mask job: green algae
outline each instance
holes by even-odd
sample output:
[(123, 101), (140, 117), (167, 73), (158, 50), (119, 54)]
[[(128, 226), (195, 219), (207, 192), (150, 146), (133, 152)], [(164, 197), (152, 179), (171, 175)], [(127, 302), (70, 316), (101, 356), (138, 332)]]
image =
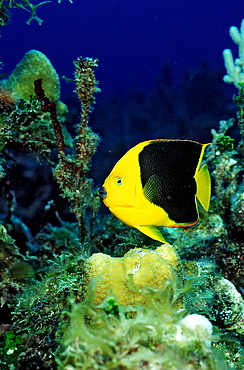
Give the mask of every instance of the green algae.
[(96, 307), (92, 303), (92, 294), (80, 303), (72, 305), (72, 309), (69, 314), (70, 324), (64, 331), (61, 346), (62, 350), (58, 362), (58, 369), (62, 370), (87, 369), (149, 369), (153, 368), (175, 370), (183, 366), (186, 369), (221, 369), (227, 369), (223, 360), (209, 346), (211, 334), (204, 326), (198, 331), (183, 324), (187, 314), (185, 309), (173, 310), (170, 301), (171, 290), (169, 286), (162, 291), (150, 289), (145, 289), (144, 294), (151, 297), (152, 307), (138, 305), (134, 307), (128, 307), (116, 306), (115, 315), (111, 309), (111, 296), (100, 306)]

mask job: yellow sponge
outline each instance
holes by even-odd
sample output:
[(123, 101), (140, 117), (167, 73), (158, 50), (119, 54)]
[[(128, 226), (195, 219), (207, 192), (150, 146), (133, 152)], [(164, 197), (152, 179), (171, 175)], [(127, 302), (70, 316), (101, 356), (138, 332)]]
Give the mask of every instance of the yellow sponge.
[[(163, 288), (166, 281), (171, 281), (177, 287), (181, 286), (180, 263), (178, 256), (172, 246), (168, 244), (163, 244), (154, 251), (146, 249), (136, 248), (129, 251), (121, 258), (116, 258), (100, 253), (93, 254), (87, 261), (85, 266), (86, 278), (85, 283), (87, 290), (92, 279), (99, 277), (96, 286), (94, 301), (95, 306), (101, 304), (109, 294), (113, 294), (116, 298), (116, 302), (123, 305), (132, 305), (138, 302), (143, 304), (147, 303), (145, 296), (139, 291), (146, 287), (159, 288)], [(135, 289), (131, 286), (131, 275), (133, 278), (133, 285)]]

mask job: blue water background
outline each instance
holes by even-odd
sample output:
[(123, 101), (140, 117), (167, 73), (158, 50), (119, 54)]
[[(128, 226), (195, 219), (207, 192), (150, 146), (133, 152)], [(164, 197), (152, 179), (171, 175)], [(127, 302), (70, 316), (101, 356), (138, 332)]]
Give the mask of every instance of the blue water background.
[[(44, 20), (40, 27), (34, 20), (27, 26), (28, 13), (21, 9), (13, 9), (11, 24), (2, 28), (2, 36), (0, 40), (0, 59), (4, 64), (3, 72), (10, 73), (26, 52), (31, 49), (37, 49), (46, 54), (61, 77), (73, 78), (74, 67), (72, 62), (79, 56), (99, 58), (99, 67), (96, 73), (102, 93), (97, 94), (97, 105), (91, 119), (91, 125), (102, 137), (99, 151), (94, 160), (95, 175), (100, 179), (108, 173), (109, 169), (127, 149), (140, 141), (160, 137), (180, 137), (203, 141), (210, 140), (210, 126), (217, 127), (219, 118), (227, 119), (229, 114), (226, 110), (228, 99), (231, 106), (231, 96), (236, 90), (222, 83), (222, 77), (225, 73), (222, 52), (224, 48), (231, 48), (237, 58), (238, 49), (229, 36), (229, 29), (233, 24), (239, 28), (244, 14), (244, 4), (242, 0), (225, 1), (221, 0), (207, 0), (203, 1), (189, 0), (182, 1), (178, 0), (165, 1), (161, 0), (89, 0), (74, 0), (72, 4), (65, 0), (60, 5), (56, 0), (37, 9), (38, 16)], [(221, 99), (215, 102), (217, 109), (209, 106), (218, 94), (214, 92), (215, 87), (210, 78), (209, 86), (210, 102), (198, 102), (202, 92), (191, 90), (190, 105), (195, 112), (189, 112), (181, 101), (196, 73), (205, 69), (205, 73), (197, 86), (208, 79), (209, 73), (215, 76), (221, 90)], [(62, 80), (62, 100), (70, 106), (78, 104), (73, 92), (75, 86)], [(160, 110), (167, 100), (172, 103), (171, 112)], [(72, 132), (72, 125), (77, 122), (78, 116), (69, 124)], [(205, 127), (203, 118), (207, 115), (208, 119)], [(207, 99), (206, 86), (204, 92)]]
[(176, 72), (181, 73), (186, 69), (196, 69), (201, 61), (206, 60), (214, 67), (223, 67), (222, 54), (222, 49), (234, 46), (228, 34), (229, 27), (233, 25), (240, 26), (241, 19), (244, 18), (244, 5), (242, 1), (207, 0), (203, 1), (189, 0), (184, 1), (176, 0), (167, 1), (161, 0), (106, 0), (102, 1), (96, 0), (90, 1), (74, 0), (72, 4), (65, 0), (60, 4), (55, 0), (52, 3), (41, 6), (38, 10), (38, 15), (44, 20), (41, 27), (34, 20), (29, 27), (25, 22), (28, 18), (28, 13), (18, 9), (13, 10), (11, 24), (2, 28), (2, 37), (0, 41), (1, 51), (1, 59), (4, 63), (6, 70), (11, 70), (21, 58), (25, 52), (33, 48), (40, 50), (48, 56), (57, 70), (60, 76), (72, 77), (73, 68), (72, 63), (79, 55), (100, 58), (98, 75), (104, 95), (112, 94), (119, 89), (126, 91), (135, 86), (150, 91), (162, 65), (166, 63), (173, 63)]

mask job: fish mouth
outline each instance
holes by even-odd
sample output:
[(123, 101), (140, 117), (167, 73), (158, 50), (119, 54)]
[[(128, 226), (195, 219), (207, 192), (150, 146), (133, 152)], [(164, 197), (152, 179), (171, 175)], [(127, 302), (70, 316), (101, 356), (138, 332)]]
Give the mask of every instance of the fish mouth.
[[(135, 193), (132, 199), (127, 203), (122, 203), (119, 201), (112, 200), (109, 198), (111, 198), (107, 192), (106, 188), (103, 185), (98, 191), (98, 195), (103, 202), (109, 209), (118, 208), (134, 208), (134, 204), (131, 204), (133, 201), (135, 197)], [(118, 204), (117, 202), (118, 201)]]
[(99, 197), (103, 200), (107, 197), (107, 192), (105, 188), (106, 187), (101, 187), (98, 192)]

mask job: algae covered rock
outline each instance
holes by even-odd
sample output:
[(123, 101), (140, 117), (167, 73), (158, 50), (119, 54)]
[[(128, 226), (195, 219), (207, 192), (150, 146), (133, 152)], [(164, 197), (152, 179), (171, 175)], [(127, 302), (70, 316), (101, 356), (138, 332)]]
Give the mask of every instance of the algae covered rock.
[(234, 284), (225, 278), (220, 278), (217, 282), (215, 286), (215, 301), (212, 310), (213, 315), (217, 323), (221, 326), (227, 327), (243, 334), (244, 332), (244, 301), (241, 295), (237, 290)]
[(11, 276), (18, 281), (25, 279), (30, 278), (34, 276), (34, 271), (32, 267), (27, 263), (23, 261), (18, 261), (11, 267), (10, 272)]

